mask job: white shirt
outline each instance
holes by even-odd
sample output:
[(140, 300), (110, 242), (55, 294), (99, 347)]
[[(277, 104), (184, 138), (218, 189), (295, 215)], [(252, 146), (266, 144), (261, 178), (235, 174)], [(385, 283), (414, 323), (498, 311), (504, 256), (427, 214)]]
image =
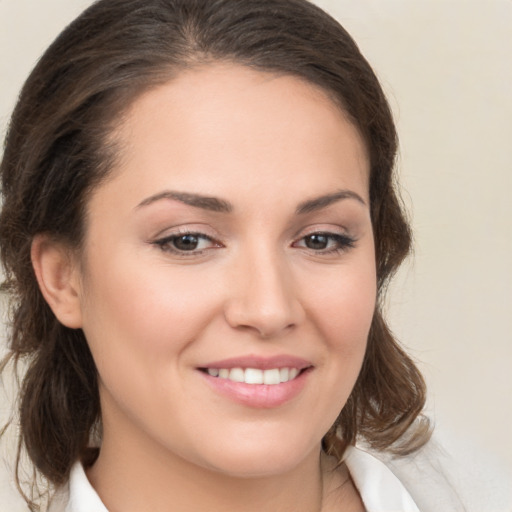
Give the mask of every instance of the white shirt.
[[(344, 461), (359, 492), (367, 512), (420, 512), (413, 499), (401, 482), (385, 464), (375, 457), (359, 448), (349, 447), (344, 455)], [(50, 511), (79, 512), (108, 512), (98, 495), (90, 484), (80, 463), (76, 463), (71, 470), (69, 485), (69, 498), (65, 497), (68, 501), (64, 508), (59, 507), (59, 501), (50, 507)]]

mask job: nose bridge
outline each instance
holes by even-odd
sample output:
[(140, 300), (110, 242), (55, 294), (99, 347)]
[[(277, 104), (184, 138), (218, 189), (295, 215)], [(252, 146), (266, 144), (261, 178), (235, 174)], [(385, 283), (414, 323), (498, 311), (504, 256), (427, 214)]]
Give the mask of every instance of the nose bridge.
[(258, 247), (247, 248), (239, 256), (236, 266), (237, 270), (235, 278), (236, 282), (231, 296), (226, 307), (226, 318), (233, 327), (251, 329), (258, 332), (262, 337), (268, 337), (276, 334), (299, 323), (302, 317), (302, 309), (297, 296), (293, 274), (284, 254), (270, 245), (259, 244)]

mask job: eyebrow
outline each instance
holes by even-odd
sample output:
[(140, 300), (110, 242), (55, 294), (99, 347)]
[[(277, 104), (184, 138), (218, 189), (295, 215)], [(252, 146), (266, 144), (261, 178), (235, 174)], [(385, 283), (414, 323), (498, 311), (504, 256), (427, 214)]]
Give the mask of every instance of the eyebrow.
[(175, 200), (194, 207), (215, 212), (228, 213), (233, 212), (233, 207), (231, 203), (214, 197), (204, 196), (199, 194), (171, 191), (165, 191), (151, 196), (143, 200), (137, 207), (138, 208), (146, 206), (163, 199)]
[[(137, 208), (146, 206), (163, 199), (175, 200), (190, 206), (215, 212), (226, 213), (231, 213), (234, 209), (232, 204), (225, 200), (214, 197), (206, 196), (198, 194), (174, 191), (163, 191), (147, 198), (138, 204)], [(366, 203), (360, 195), (353, 191), (349, 190), (341, 190), (334, 193), (323, 195), (303, 202), (298, 205), (296, 209), (296, 214), (301, 215), (313, 212), (327, 207), (336, 202), (347, 199), (354, 199), (366, 206)]]
[(347, 199), (354, 199), (366, 207), (366, 203), (362, 197), (354, 191), (348, 190), (339, 190), (337, 192), (320, 196), (303, 202), (299, 204), (296, 210), (296, 214), (300, 215), (310, 213), (327, 207), (336, 202)]

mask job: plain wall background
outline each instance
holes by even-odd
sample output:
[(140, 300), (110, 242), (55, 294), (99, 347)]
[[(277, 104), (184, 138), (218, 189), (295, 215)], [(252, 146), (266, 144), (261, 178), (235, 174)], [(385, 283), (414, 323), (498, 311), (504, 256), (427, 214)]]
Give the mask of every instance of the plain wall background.
[[(394, 109), (401, 140), (400, 173), (415, 232), (416, 246), (415, 256), (397, 277), (389, 296), (389, 313), (394, 331), (417, 359), (430, 387), (429, 410), (450, 450), (469, 464), (477, 464), (474, 453), (483, 453), (501, 473), (512, 469), (512, 272), (511, 268), (512, 242), (512, 0), (316, 0), (317, 4), (333, 14), (352, 34), (381, 79)], [(39, 56), (60, 30), (90, 2), (85, 0), (0, 0), (0, 130), (3, 136), (18, 90)], [(23, 510), (16, 500), (9, 502), (7, 474), (0, 463), (0, 509)]]

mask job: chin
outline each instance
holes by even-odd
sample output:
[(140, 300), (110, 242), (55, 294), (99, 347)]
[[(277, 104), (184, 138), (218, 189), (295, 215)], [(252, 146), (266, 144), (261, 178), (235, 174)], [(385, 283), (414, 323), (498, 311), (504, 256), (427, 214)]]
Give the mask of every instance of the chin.
[(245, 478), (263, 478), (288, 473), (300, 466), (305, 459), (320, 453), (321, 443), (292, 442), (288, 436), (280, 441), (275, 437), (267, 439), (260, 439), (250, 441), (233, 438), (223, 450), (218, 444), (213, 457), (205, 464), (208, 468), (232, 477)]

